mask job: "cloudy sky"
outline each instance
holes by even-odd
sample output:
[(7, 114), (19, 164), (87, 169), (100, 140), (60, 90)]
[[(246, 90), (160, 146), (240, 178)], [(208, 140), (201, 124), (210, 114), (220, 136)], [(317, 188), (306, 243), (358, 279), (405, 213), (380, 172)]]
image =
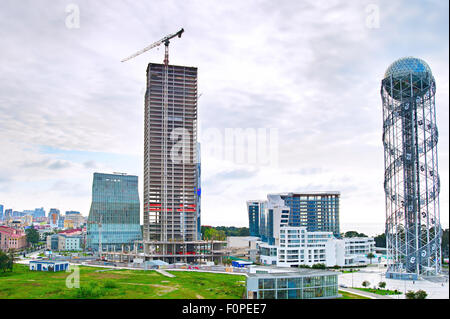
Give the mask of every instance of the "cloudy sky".
[[(0, 6), (0, 205), (17, 210), (57, 207), (62, 210), (79, 210), (85, 215), (89, 213), (93, 172), (123, 172), (139, 175), (142, 200), (144, 99), (146, 68), (148, 62), (162, 63), (164, 48), (153, 50), (123, 64), (120, 60), (166, 35), (185, 28), (184, 36), (171, 42), (170, 63), (199, 67), (199, 140), (202, 144), (202, 224), (248, 226), (246, 199), (266, 199), (267, 193), (312, 190), (336, 190), (341, 192), (341, 231), (355, 229), (371, 235), (381, 233), (384, 228), (382, 117), (380, 82), (388, 65), (402, 56), (414, 56), (427, 60), (437, 81), (436, 105), (439, 134), (439, 166), (442, 186), (440, 200), (442, 225), (448, 227), (449, 195), (449, 82), (448, 1), (373, 0), (367, 1), (249, 1), (103, 1), (1, 0)], [(278, 163), (239, 163), (212, 151), (226, 144), (220, 140), (227, 128), (263, 128), (277, 132), (276, 155)], [(215, 140), (207, 132), (219, 132)]]

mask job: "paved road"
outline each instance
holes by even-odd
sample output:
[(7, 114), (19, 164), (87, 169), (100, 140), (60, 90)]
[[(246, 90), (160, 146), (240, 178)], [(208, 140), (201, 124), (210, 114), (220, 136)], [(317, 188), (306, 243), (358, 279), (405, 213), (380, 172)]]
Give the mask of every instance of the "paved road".
[(362, 291), (357, 289), (349, 288), (343, 288), (339, 287), (339, 290), (362, 296), (367, 297), (371, 299), (392, 299), (391, 297), (387, 296), (380, 295), (368, 292)]
[(377, 287), (379, 282), (386, 282), (386, 289), (402, 291), (402, 295), (391, 295), (390, 299), (404, 299), (405, 297), (404, 293), (410, 290), (412, 291), (425, 290), (428, 294), (427, 299), (449, 299), (449, 287), (448, 276), (442, 276), (434, 278), (427, 278), (424, 280), (409, 281), (389, 279), (385, 277), (385, 269), (373, 267), (368, 267), (358, 272), (342, 274), (339, 277), (339, 283), (347, 286), (348, 287), (362, 287), (362, 281), (370, 281), (370, 287)]

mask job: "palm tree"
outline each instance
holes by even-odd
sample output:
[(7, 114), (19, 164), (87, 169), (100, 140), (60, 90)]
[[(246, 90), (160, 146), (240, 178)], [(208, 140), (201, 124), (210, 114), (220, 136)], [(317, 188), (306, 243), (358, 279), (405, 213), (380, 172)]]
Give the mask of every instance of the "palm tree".
[(369, 257), (370, 263), (371, 265), (372, 263), (372, 258), (376, 257), (375, 256), (371, 251), (367, 256), (368, 259)]

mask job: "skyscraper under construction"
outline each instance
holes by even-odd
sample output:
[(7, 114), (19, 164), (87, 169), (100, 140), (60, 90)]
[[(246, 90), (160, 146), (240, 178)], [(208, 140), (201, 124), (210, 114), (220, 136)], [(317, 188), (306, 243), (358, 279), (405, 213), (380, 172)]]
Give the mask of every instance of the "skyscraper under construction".
[[(144, 178), (144, 219), (143, 236), (145, 241), (174, 242), (194, 241), (198, 239), (198, 228), (197, 221), (199, 212), (196, 208), (199, 194), (198, 189), (197, 148), (197, 68), (191, 67), (168, 65), (150, 63), (147, 69), (147, 89), (145, 97)], [(167, 91), (165, 95), (164, 78), (167, 77)]]
[[(185, 29), (180, 29), (177, 33), (168, 35), (123, 60), (124, 62), (163, 44), (165, 48), (164, 64), (149, 63), (147, 70), (147, 88), (145, 98), (144, 163), (144, 213), (143, 240), (134, 244), (134, 255), (144, 256), (146, 261), (156, 259), (171, 262), (188, 262), (222, 261), (224, 241), (202, 241), (200, 233), (200, 157), (197, 139), (197, 68), (181, 66), (169, 65), (169, 44), (171, 39), (180, 38)], [(110, 257), (130, 260), (133, 256), (123, 252), (118, 254), (114, 253)]]

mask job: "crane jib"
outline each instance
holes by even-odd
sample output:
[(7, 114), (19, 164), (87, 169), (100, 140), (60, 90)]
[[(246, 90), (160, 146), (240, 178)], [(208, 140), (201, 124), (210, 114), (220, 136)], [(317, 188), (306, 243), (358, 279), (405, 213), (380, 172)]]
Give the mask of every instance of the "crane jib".
[(180, 38), (181, 38), (181, 36), (184, 31), (183, 27), (182, 29), (177, 32), (177, 33), (169, 35), (154, 43), (137, 52), (130, 56), (122, 60), (121, 61), (121, 62), (125, 62), (143, 53), (164, 43), (168, 44), (169, 40), (177, 36)]

